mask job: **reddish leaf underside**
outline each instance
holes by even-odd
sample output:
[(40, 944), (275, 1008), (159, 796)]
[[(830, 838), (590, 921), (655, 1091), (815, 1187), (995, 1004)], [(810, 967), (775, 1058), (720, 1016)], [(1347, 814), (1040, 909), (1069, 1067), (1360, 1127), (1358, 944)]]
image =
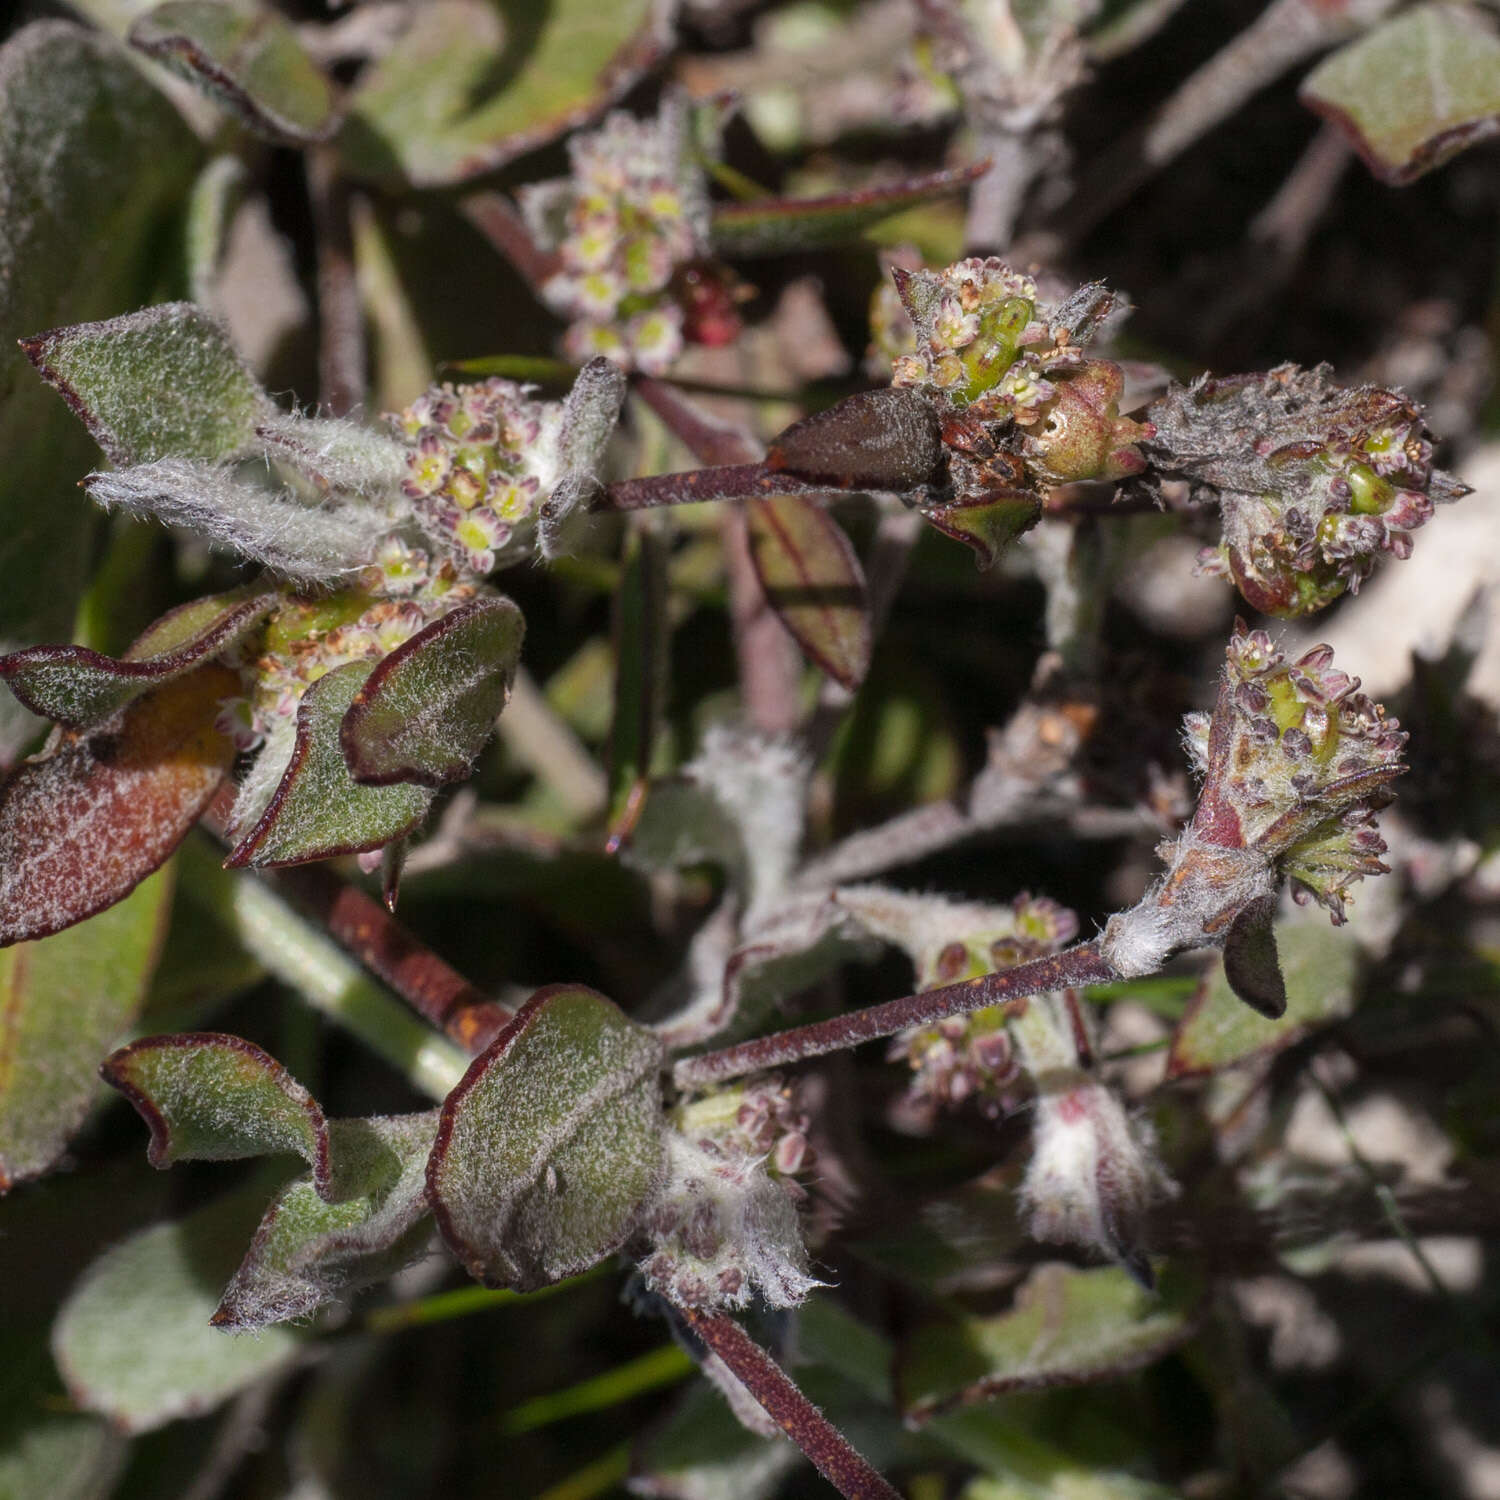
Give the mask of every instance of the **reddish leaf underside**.
[(0, 790), (0, 945), (47, 936), (113, 905), (166, 860), (212, 799), (233, 759), (233, 743), (214, 727), (219, 700), (238, 691), (238, 676), (225, 667), (210, 663), (139, 698), (116, 719), (86, 736), (59, 731), (47, 753), (18, 767)]
[(809, 659), (848, 690), (857, 690), (869, 667), (872, 639), (863, 571), (848, 537), (823, 507), (803, 495), (789, 494), (751, 501), (746, 506), (753, 562), (772, 609)]

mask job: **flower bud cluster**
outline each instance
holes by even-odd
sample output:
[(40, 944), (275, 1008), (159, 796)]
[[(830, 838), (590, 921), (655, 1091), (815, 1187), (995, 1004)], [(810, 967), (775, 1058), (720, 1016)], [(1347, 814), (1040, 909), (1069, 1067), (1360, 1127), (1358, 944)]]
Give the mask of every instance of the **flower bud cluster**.
[(1288, 363), (1263, 374), (1201, 380), (1173, 391), (1153, 405), (1152, 458), (1163, 471), (1189, 478), (1220, 501), (1222, 542), (1199, 558), (1202, 571), (1231, 577), (1248, 603), (1266, 613), (1289, 618), (1319, 610), (1346, 591), (1356, 592), (1384, 553), (1403, 560), (1412, 551), (1412, 533), (1431, 517), (1434, 505), (1467, 494), (1467, 488), (1432, 464), (1432, 449), (1419, 407), (1399, 393), (1370, 385), (1351, 390), (1332, 384), (1326, 365), (1307, 371)]
[[(1124, 375), (1114, 362), (1085, 356), (1084, 346), (1116, 305), (1114, 297), (1099, 284), (1088, 284), (1055, 305), (1041, 300), (1035, 281), (994, 258), (969, 258), (940, 273), (894, 271), (898, 291), (916, 331), (916, 348), (894, 360), (893, 385), (921, 389), (954, 414), (944, 434), (955, 453), (955, 476), (960, 491), (1001, 488), (984, 464), (1002, 450), (1020, 460), (1029, 485), (1120, 479), (1143, 472), (1146, 462), (1136, 444), (1152, 435), (1152, 426), (1119, 415)], [(980, 469), (966, 483), (964, 466), (977, 461)]]
[(648, 1287), (679, 1305), (695, 1307), (745, 1307), (757, 1292), (775, 1307), (799, 1304), (817, 1283), (809, 1274), (797, 1208), (806, 1195), (794, 1176), (806, 1172), (814, 1160), (807, 1139), (809, 1120), (798, 1108), (791, 1090), (776, 1076), (766, 1076), (685, 1104), (676, 1111), (666, 1130), (668, 1177), (643, 1226), (651, 1244), (640, 1265)]
[(686, 105), (670, 98), (656, 120), (639, 120), (623, 112), (612, 112), (597, 131), (577, 133), (569, 139), (571, 177), (523, 190), (520, 202), (535, 239), (560, 257), (560, 268), (540, 289), (549, 306), (571, 321), (564, 344), (569, 356), (581, 362), (599, 354), (648, 373), (660, 373), (670, 366), (684, 345), (685, 300), (695, 287), (687, 269), (708, 254), (707, 191), (703, 174), (691, 158)]
[(1380, 706), (1358, 692), (1358, 681), (1332, 666), (1332, 649), (1319, 645), (1290, 663), (1265, 633), (1237, 623), (1211, 718), (1196, 714), (1187, 722), (1189, 744), (1204, 781), (1192, 823), (1180, 839), (1162, 849), (1169, 871), (1136, 908), (1110, 919), (1100, 948), (1107, 960), (1126, 977), (1154, 971), (1169, 954), (1185, 948), (1223, 943), (1240, 913), (1272, 896), (1281, 878), (1291, 879), (1297, 900), (1317, 900), (1341, 924), (1350, 884), (1386, 871), (1375, 816), (1391, 799), (1390, 784), (1404, 770), (1401, 755), (1407, 737)]
[[(1007, 1025), (1007, 1008), (996, 1005), (910, 1029), (893, 1038), (888, 1054), (891, 1060), (905, 1060), (913, 1072), (907, 1099), (921, 1117), (941, 1108), (956, 1108), (972, 1100), (989, 1118), (998, 1118), (1013, 1104), (1010, 1094), (1020, 1072)], [(925, 990), (1001, 971), (1061, 949), (1078, 933), (1076, 915), (1047, 898), (1022, 894), (1016, 898), (1000, 925), (911, 951), (917, 966), (916, 988)]]
[(528, 388), (498, 377), (468, 386), (437, 385), (391, 420), (407, 448), (406, 474), (401, 487), (427, 537), (446, 552), (462, 574), (481, 577), (492, 571), (503, 557), (530, 546), (539, 509), (551, 493), (559, 474), (562, 404), (532, 400)]
[(280, 605), (265, 633), (231, 655), (246, 684), (244, 696), (223, 700), (217, 727), (232, 736), (241, 750), (252, 749), (268, 738), (280, 738), (279, 726), (291, 727), (305, 690), (327, 673), (355, 661), (377, 662), (436, 620), (475, 596), (475, 586), (460, 580), (450, 562), (431, 563), (426, 553), (393, 536), (385, 540), (357, 586), (314, 601), (289, 597)]

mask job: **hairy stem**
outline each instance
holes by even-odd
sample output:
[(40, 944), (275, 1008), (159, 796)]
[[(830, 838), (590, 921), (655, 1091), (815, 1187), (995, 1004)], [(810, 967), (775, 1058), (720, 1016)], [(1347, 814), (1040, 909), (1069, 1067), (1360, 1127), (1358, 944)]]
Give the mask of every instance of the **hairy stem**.
[(679, 1087), (693, 1089), (854, 1046), (949, 1016), (1024, 1000), (1032, 995), (1075, 986), (1115, 982), (1119, 977), (1092, 942), (997, 973), (903, 997), (878, 1005), (682, 1060), (675, 1067), (674, 1078)]
[(505, 196), (492, 190), (471, 193), (460, 201), (460, 209), (473, 225), (512, 266), (534, 292), (560, 268), (559, 256), (537, 246), (519, 213)]
[(686, 1324), (711, 1352), (717, 1355), (785, 1433), (803, 1451), (824, 1477), (848, 1500), (901, 1500), (899, 1493), (848, 1442), (769, 1355), (729, 1315), (686, 1308), (678, 1309)]

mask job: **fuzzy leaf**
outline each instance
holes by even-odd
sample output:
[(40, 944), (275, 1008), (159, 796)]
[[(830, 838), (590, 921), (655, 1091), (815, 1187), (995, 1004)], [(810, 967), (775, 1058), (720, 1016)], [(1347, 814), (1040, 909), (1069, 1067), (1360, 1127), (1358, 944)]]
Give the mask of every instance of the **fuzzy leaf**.
[(1174, 1267), (1166, 1268), (1156, 1293), (1147, 1293), (1125, 1270), (1112, 1266), (1080, 1270), (1057, 1262), (1037, 1266), (1017, 1293), (1013, 1308), (1001, 1315), (923, 1326), (910, 1338), (898, 1356), (896, 1379), (907, 1421), (923, 1422), (949, 1409), (1012, 1392), (1114, 1379), (1152, 1363), (1190, 1336), (1202, 1287)]
[(1278, 1019), (1272, 1020), (1252, 1012), (1234, 992), (1220, 962), (1215, 963), (1189, 1003), (1173, 1035), (1166, 1068), (1169, 1079), (1211, 1072), (1290, 1045), (1312, 1028), (1343, 1018), (1352, 1010), (1356, 994), (1359, 965), (1359, 943), (1348, 927), (1332, 928), (1316, 913), (1283, 921), (1276, 934), (1285, 981), (1287, 1008)]
[(559, 439), (560, 476), (541, 512), (538, 536), (543, 556), (551, 559), (562, 551), (563, 524), (598, 487), (598, 473), (606, 449), (618, 423), (628, 384), (623, 370), (607, 358), (597, 357), (587, 362), (577, 375), (564, 403)]
[(661, 1044), (600, 994), (581, 986), (553, 986), (537, 992), (475, 1063), (445, 1102), (427, 1173), (428, 1194), (444, 1238), (476, 1279), (525, 1291), (586, 1269), (622, 1245), (634, 1230), (665, 1169), (660, 1092)]
[(825, 509), (807, 496), (791, 494), (753, 500), (746, 507), (753, 563), (772, 609), (810, 661), (850, 691), (857, 689), (869, 667), (872, 638), (863, 571), (847, 536)]
[(846, 243), (857, 238), (867, 228), (898, 212), (961, 192), (985, 173), (988, 162), (935, 172), (898, 183), (801, 200), (763, 200), (715, 205), (710, 232), (715, 253), (729, 258), (785, 253)]
[(102, 1079), (127, 1097), (151, 1130), (148, 1160), (162, 1170), (179, 1160), (229, 1160), (288, 1152), (302, 1156), (313, 1169), (314, 1179), (326, 1192), (330, 1173), (329, 1130), (320, 1106), (280, 1063), (249, 1041), (224, 1033), (204, 1032), (148, 1037), (116, 1051), (99, 1067)]
[(339, 123), (337, 96), (333, 84), (304, 52), (291, 25), (275, 11), (249, 0), (166, 0), (136, 21), (129, 33), (130, 44), (196, 84), (235, 114), (244, 126), (276, 142), (303, 145), (327, 139)]
[(220, 1293), (254, 1227), (263, 1196), (259, 1188), (216, 1201), (179, 1222), (156, 1225), (130, 1237), (95, 1261), (63, 1304), (53, 1330), (53, 1354), (74, 1402), (84, 1410), (101, 1413), (125, 1433), (145, 1432), (178, 1418), (205, 1413), (253, 1382), (288, 1366), (298, 1355), (302, 1340), (286, 1329), (270, 1329), (256, 1338), (232, 1338), (209, 1324)]
[(1408, 9), (1334, 53), (1307, 77), (1300, 88), (1301, 101), (1334, 123), (1348, 137), (1376, 176), (1393, 185), (1409, 183), (1471, 145), (1500, 133), (1500, 40), (1491, 21), (1475, 6), (1438, 3)]
[(328, 1126), (332, 1179), (325, 1192), (310, 1176), (291, 1183), (274, 1199), (212, 1318), (216, 1325), (236, 1332), (307, 1316), (338, 1295), (395, 1273), (422, 1251), (432, 1235), (425, 1193), (425, 1168), (438, 1123), (437, 1109), (420, 1114), (334, 1121)]
[[(36, 378), (15, 340), (40, 328), (121, 312), (148, 296), (150, 279), (160, 274), (159, 232), (188, 189), (200, 149), (175, 110), (108, 39), (60, 20), (23, 26), (0, 47), (0, 451), (6, 458), (0, 485), (0, 565), (7, 583), (0, 604), (0, 650), (68, 637), (88, 572), (97, 514), (74, 484), (95, 453), (87, 434)], [(35, 730), (35, 721), (7, 698), (0, 706), (0, 759), (7, 763)]]
[(148, 463), (164, 458), (215, 461), (247, 454), (254, 444), (257, 424), (273, 412), (268, 398), (236, 351), (221, 325), (197, 304), (176, 301), (103, 321), (59, 328), (21, 340), (22, 349), (45, 380), (60, 393), (114, 465)]
[(1276, 897), (1267, 895), (1250, 902), (1236, 914), (1226, 934), (1223, 952), (1224, 974), (1234, 994), (1262, 1016), (1273, 1021), (1281, 1017), (1287, 1008), (1287, 994), (1281, 970), (1273, 925), (1276, 909)]
[(220, 699), (238, 691), (238, 675), (211, 663), (153, 690), (128, 706), (120, 718), (85, 737), (58, 731), (49, 753), (20, 765), (0, 789), (0, 945), (48, 936), (115, 903), (166, 860), (211, 800), (234, 757), (233, 743), (213, 726)]
[(466, 778), (509, 697), (524, 634), (522, 612), (507, 598), (479, 598), (430, 624), (383, 659), (355, 695), (341, 725), (340, 740), (349, 771), (362, 786), (384, 786), (401, 781), (434, 788)]
[[(491, 170), (587, 122), (632, 86), (662, 55), (670, 39), (670, 7), (659, 0), (625, 0), (603, 7), (590, 0), (554, 0), (546, 6), (506, 7), (503, 14), (483, 0), (432, 0), (414, 9), (411, 29), (360, 85), (343, 145), (355, 170), (384, 177), (399, 173), (418, 187), (462, 181)], [(500, 79), (498, 90), (474, 103), (477, 92)]]
[(345, 714), (376, 669), (369, 663), (355, 661), (326, 674), (308, 689), (298, 708), (296, 738), (291, 760), (267, 808), (250, 832), (236, 845), (225, 863), (231, 868), (295, 864), (378, 848), (410, 832), (424, 818), (433, 794), (427, 788), (406, 783), (365, 787), (352, 779), (339, 738)]
[(17, 698), (34, 712), (75, 729), (91, 728), (157, 684), (176, 679), (229, 649), (256, 627), (274, 608), (277, 596), (246, 589), (201, 599), (180, 607), (155, 622), (118, 660), (81, 646), (39, 646), (0, 658), (0, 673)]
[(997, 498), (982, 498), (974, 503), (923, 508), (922, 513), (926, 520), (942, 533), (969, 546), (975, 554), (979, 568), (986, 571), (993, 566), (1016, 539), (1034, 526), (1041, 516), (1041, 502), (1032, 495), (1016, 493)]
[(352, 574), (369, 560), (372, 542), (388, 525), (388, 519), (373, 507), (357, 503), (308, 505), (289, 490), (275, 491), (238, 477), (233, 467), (172, 458), (113, 471), (90, 474), (84, 483), (89, 495), (101, 505), (187, 527), (209, 541), (232, 548), (244, 557), (297, 580), (324, 587), (340, 575)]
[(125, 899), (92, 921), (35, 942), (0, 950), (0, 1192), (51, 1167), (86, 1116), (96, 1094), (96, 1071), (100, 1055), (138, 1013), (154, 970), (170, 908), (171, 880), (165, 872), (143, 882)]
[(766, 466), (843, 488), (870, 488), (907, 492), (934, 479), (943, 455), (940, 425), (931, 402), (916, 391), (893, 387), (856, 394), (790, 425), (769, 444)]

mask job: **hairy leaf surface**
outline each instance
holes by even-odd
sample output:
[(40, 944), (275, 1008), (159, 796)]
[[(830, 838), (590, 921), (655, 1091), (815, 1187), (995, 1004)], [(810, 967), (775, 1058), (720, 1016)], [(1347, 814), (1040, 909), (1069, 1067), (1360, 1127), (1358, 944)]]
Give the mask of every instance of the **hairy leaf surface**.
[(491, 1284), (532, 1289), (588, 1268), (625, 1243), (664, 1172), (660, 1092), (661, 1044), (602, 995), (581, 986), (553, 986), (537, 992), (473, 1066), (447, 1100), (427, 1171), (428, 1193), (444, 1238), (474, 1276)]

